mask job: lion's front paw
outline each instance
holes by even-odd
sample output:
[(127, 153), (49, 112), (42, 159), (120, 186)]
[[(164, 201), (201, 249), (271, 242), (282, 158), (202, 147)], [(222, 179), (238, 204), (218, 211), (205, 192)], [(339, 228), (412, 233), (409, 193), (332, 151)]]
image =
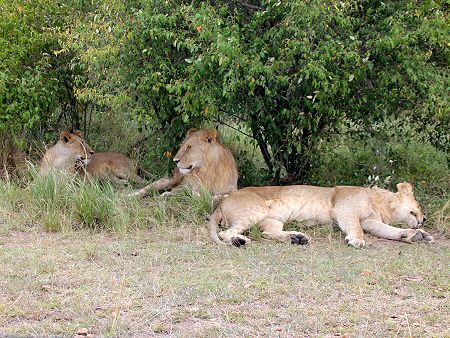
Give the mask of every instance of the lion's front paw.
[(290, 234), (291, 244), (305, 245), (309, 243), (309, 238), (306, 236), (302, 234)]
[(402, 235), (401, 239), (404, 241), (411, 243), (418, 242), (422, 242), (433, 243), (434, 241), (433, 237), (422, 229), (412, 230), (414, 229), (408, 229), (411, 230), (407, 232)]
[(248, 241), (245, 239), (241, 237), (232, 237), (231, 239), (231, 243), (232, 245), (237, 247), (244, 246)]
[(365, 246), (365, 241), (362, 239), (353, 239), (347, 236), (345, 239), (348, 245), (350, 245), (357, 249), (361, 248)]

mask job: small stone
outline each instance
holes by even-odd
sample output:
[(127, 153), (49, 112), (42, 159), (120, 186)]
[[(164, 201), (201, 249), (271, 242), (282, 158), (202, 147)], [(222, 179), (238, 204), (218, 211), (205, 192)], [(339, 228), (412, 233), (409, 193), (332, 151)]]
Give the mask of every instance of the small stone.
[(189, 309), (189, 311), (193, 312), (197, 312), (201, 309), (199, 307), (195, 306), (190, 306)]
[(50, 285), (45, 284), (41, 286), (41, 289), (44, 291), (50, 291), (51, 287)]
[(89, 332), (89, 330), (85, 328), (80, 328), (79, 330), (78, 328), (77, 335), (83, 336), (87, 336)]

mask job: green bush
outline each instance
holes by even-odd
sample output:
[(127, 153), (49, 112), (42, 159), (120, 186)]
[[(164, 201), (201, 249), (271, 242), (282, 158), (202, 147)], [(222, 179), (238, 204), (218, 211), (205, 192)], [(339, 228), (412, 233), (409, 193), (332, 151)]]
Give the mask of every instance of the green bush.
[(397, 182), (407, 181), (419, 184), (441, 184), (444, 192), (450, 183), (445, 180), (449, 177), (449, 171), (446, 153), (437, 149), (428, 142), (423, 142), (412, 137), (407, 139), (392, 137), (389, 141), (375, 136), (362, 139), (353, 139), (349, 136), (336, 139), (322, 146), (320, 154), (319, 165), (312, 170), (308, 180), (313, 183), (327, 185), (370, 185), (375, 184), (392, 189)]
[(341, 137), (323, 145), (320, 154), (319, 165), (312, 170), (307, 180), (311, 184), (326, 186), (345, 185), (370, 186), (374, 185), (394, 191), (397, 183), (405, 181), (410, 182), (414, 185), (414, 193), (424, 207), (425, 212), (433, 222), (430, 226), (441, 229), (441, 232), (448, 234), (448, 218), (445, 214), (450, 200), (450, 178), (447, 155), (446, 153), (437, 149), (431, 143), (420, 141), (417, 135), (404, 139), (401, 134), (397, 137), (392, 136), (389, 140), (382, 137), (373, 137), (355, 140), (349, 137)]

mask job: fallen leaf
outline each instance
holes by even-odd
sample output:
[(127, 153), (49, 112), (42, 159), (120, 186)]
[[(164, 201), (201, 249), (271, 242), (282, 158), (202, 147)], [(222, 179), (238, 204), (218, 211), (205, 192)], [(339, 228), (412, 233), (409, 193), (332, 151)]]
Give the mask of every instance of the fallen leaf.
[(372, 275), (372, 272), (371, 271), (367, 269), (363, 269), (361, 272), (361, 275), (364, 276), (368, 276)]

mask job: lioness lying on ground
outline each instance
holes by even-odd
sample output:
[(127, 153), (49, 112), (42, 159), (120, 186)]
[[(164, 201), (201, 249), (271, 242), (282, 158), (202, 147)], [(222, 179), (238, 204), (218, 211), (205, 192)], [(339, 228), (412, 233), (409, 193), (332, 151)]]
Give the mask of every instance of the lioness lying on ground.
[(212, 193), (217, 196), (227, 194), (233, 191), (237, 190), (237, 185), (238, 173), (236, 164), (231, 151), (222, 144), (218, 130), (213, 129), (209, 130), (203, 129), (200, 130), (192, 129), (187, 132), (187, 135), (180, 148), (173, 160), (177, 166), (175, 170), (172, 178), (163, 178), (129, 195), (143, 197), (151, 190), (157, 190), (172, 189), (176, 187), (187, 186), (192, 190), (194, 194), (198, 194), (203, 189)]
[[(394, 193), (380, 188), (368, 188), (348, 186), (341, 186), (330, 188), (310, 186), (288, 186), (248, 187), (234, 192), (224, 199), (221, 204), (211, 216), (209, 225), (211, 239), (216, 243), (240, 246), (249, 243), (250, 239), (241, 234), (255, 224), (259, 225), (263, 231), (263, 235), (271, 239), (298, 244), (307, 244), (310, 240), (305, 234), (295, 231), (283, 231), (283, 225), (290, 220), (306, 221), (307, 225), (322, 224), (331, 224), (334, 220), (345, 234), (347, 243), (356, 248), (364, 247), (363, 230), (379, 237), (407, 242), (432, 242), (433, 238), (425, 231), (418, 229), (426, 220), (417, 201), (414, 197), (411, 184), (405, 182), (397, 184), (398, 191)], [(404, 223), (412, 229), (402, 229), (387, 225), (391, 223)], [(217, 233), (218, 226), (220, 222), (231, 226), (228, 230)]]
[(94, 152), (86, 142), (79, 132), (71, 133), (67, 131), (62, 131), (59, 136), (59, 141), (52, 147), (47, 150), (39, 165), (40, 169), (40, 174), (45, 174), (54, 169), (58, 170), (62, 170), (68, 173), (75, 173), (76, 169), (76, 164), (80, 163), (85, 166), (88, 164)]
[(120, 184), (125, 184), (129, 179), (141, 184), (145, 182), (143, 179), (136, 174), (136, 167), (132, 161), (126, 156), (122, 154), (114, 152), (97, 152), (92, 155), (92, 158), (85, 168), (86, 173), (91, 176), (96, 178), (101, 181), (106, 180), (110, 180)]

